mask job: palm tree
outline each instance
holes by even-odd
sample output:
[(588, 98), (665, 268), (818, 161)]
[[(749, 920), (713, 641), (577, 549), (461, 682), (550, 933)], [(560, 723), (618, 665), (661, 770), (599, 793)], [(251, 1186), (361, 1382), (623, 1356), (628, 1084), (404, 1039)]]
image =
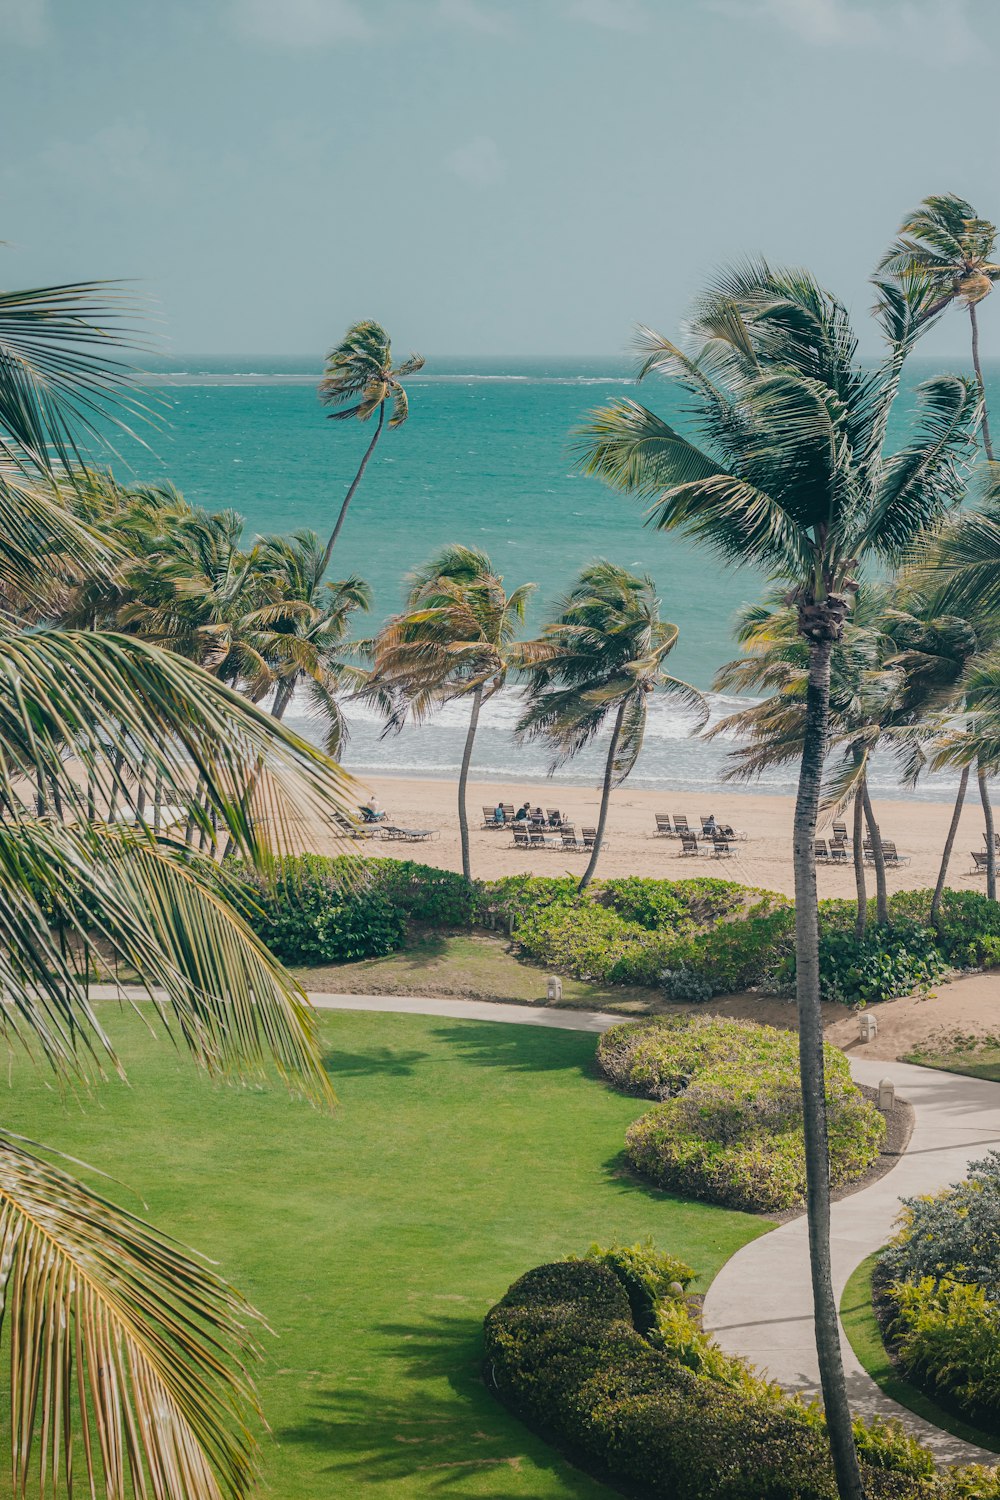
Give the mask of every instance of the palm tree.
[(863, 564), (896, 561), (963, 493), (963, 464), (972, 453), (980, 407), (975, 385), (954, 375), (927, 380), (918, 388), (921, 411), (909, 444), (895, 453), (886, 452), (886, 433), (906, 356), (923, 326), (918, 312), (901, 287), (885, 286), (876, 312), (889, 352), (876, 369), (862, 367), (846, 310), (804, 271), (776, 271), (753, 262), (721, 276), (702, 300), (690, 328), (691, 354), (647, 330), (641, 334), (641, 378), (659, 370), (681, 391), (690, 420), (690, 437), (633, 399), (620, 400), (594, 413), (581, 438), (584, 467), (616, 488), (653, 501), (648, 518), (657, 529), (688, 532), (729, 563), (755, 563), (783, 581), (808, 650), (806, 705), (794, 823), (798, 1019), (807, 1175), (807, 1210), (817, 1349), (833, 1458), (841, 1500), (859, 1500), (863, 1493), (846, 1392), (831, 1271), (829, 1161), (818, 965), (818, 914), (814, 845), (828, 735), (831, 653), (841, 636)]
[(408, 418), (409, 406), (402, 379), (420, 370), (424, 364), (423, 356), (414, 353), (398, 367), (393, 367), (390, 337), (377, 322), (366, 320), (351, 326), (340, 343), (330, 351), (318, 389), (320, 401), (335, 408), (327, 415), (339, 421), (355, 418), (364, 423), (377, 413), (376, 428), (346, 494), (324, 554), (322, 572), (326, 571), (332, 552), (345, 521), (348, 509), (362, 479), (385, 425), (387, 405), (391, 407), (388, 423), (389, 428), (400, 427)]
[(347, 635), (352, 613), (370, 609), (371, 591), (363, 580), (354, 576), (338, 582), (323, 583), (324, 560), (320, 541), (312, 530), (300, 530), (289, 536), (262, 537), (255, 550), (255, 561), (267, 601), (251, 611), (242, 623), (277, 682), (271, 713), (281, 721), (301, 683), (308, 689), (311, 713), (322, 724), (324, 752), (338, 757), (348, 734), (339, 698), (341, 692), (364, 685), (364, 674), (347, 662)]
[(386, 733), (400, 729), (408, 716), (419, 722), (445, 702), (469, 697), (471, 708), (458, 785), (458, 809), (464, 877), (472, 880), (466, 796), (469, 769), (482, 706), (504, 686), (511, 665), (516, 663), (515, 636), (534, 584), (523, 584), (508, 595), (490, 558), (483, 552), (452, 543), (410, 576), (406, 610), (388, 621), (370, 647), (373, 667), (361, 695), (379, 704), (387, 715)]
[[(155, 774), (175, 800), (189, 799), (193, 779), (244, 855), (262, 864), (261, 813), (280, 834), (292, 813), (331, 818), (345, 799), (344, 777), (333, 764), (196, 665), (125, 634), (57, 627), (33, 610), (26, 622), (7, 608), (0, 624), (0, 979), (3, 1034), (70, 1080), (123, 1070), (88, 992), (93, 961), (134, 972), (162, 1026), (214, 1074), (260, 1079), (271, 1067), (319, 1102), (331, 1097), (306, 998), (226, 901), (224, 879), (213, 863), (140, 827), (128, 829), (98, 819), (89, 799), (106, 809), (116, 788)], [(170, 1500), (235, 1500), (250, 1493), (256, 1468), (245, 1367), (254, 1315), (244, 1300), (203, 1264), (45, 1159), (30, 1145), (0, 1129), (0, 1336), (8, 1345), (13, 1490), (18, 1495), (83, 1470), (88, 1490), (115, 1496), (149, 1491)], [(96, 322), (100, 289), (56, 289), (0, 296), (0, 575), (6, 600), (55, 597), (84, 578), (114, 575), (120, 552), (62, 505), (58, 489), (75, 484), (79, 441), (101, 397), (118, 393), (120, 367), (103, 363), (116, 339)], [(262, 756), (266, 767), (252, 805), (240, 801), (248, 770)], [(37, 787), (52, 791), (50, 816), (36, 815)]]
[(579, 884), (580, 892), (590, 884), (601, 851), (612, 787), (622, 784), (636, 764), (643, 743), (650, 695), (659, 689), (673, 694), (694, 710), (699, 728), (708, 713), (703, 699), (693, 687), (663, 672), (663, 663), (678, 640), (678, 627), (661, 620), (654, 581), (602, 560), (589, 565), (558, 605), (558, 619), (544, 627), (541, 637), (522, 646), (519, 660), (528, 674), (527, 705), (514, 731), (519, 739), (542, 739), (555, 751), (552, 771), (588, 746), (611, 719), (612, 729), (606, 758), (598, 823), (590, 860)]
[[(881, 842), (868, 787), (869, 758), (898, 720), (901, 674), (883, 661), (889, 643), (881, 630), (884, 590), (866, 588), (857, 596), (853, 615), (831, 653), (830, 720), (829, 745), (844, 753), (826, 788), (823, 808), (836, 814), (853, 801), (854, 814), (853, 858), (857, 898), (856, 934), (860, 938), (866, 930), (868, 905), (864, 856), (864, 829), (867, 825), (876, 871), (876, 913), (879, 924), (888, 922), (887, 891)], [(746, 655), (719, 668), (713, 685), (719, 692), (769, 692), (763, 700), (720, 720), (710, 731), (711, 736), (735, 734), (744, 742), (731, 755), (727, 778), (746, 780), (757, 776), (766, 769), (801, 759), (808, 683), (808, 646), (798, 630), (797, 612), (778, 595), (742, 610), (736, 633)]]
[(932, 317), (954, 304), (968, 309), (971, 331), (972, 357), (983, 407), (982, 430), (986, 457), (992, 462), (994, 455), (989, 431), (984, 382), (980, 360), (977, 307), (992, 290), (994, 282), (1000, 277), (1000, 264), (994, 263), (996, 228), (991, 222), (978, 217), (970, 204), (954, 194), (930, 195), (901, 224), (897, 239), (884, 256), (879, 268), (882, 273), (925, 285), (927, 293), (925, 316)]

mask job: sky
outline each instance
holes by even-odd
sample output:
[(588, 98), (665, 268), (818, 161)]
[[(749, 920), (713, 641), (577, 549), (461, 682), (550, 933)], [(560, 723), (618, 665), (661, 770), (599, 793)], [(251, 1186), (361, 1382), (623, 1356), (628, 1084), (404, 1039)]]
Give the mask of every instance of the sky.
[[(103, 277), (128, 277), (148, 303), (165, 353), (297, 354), (324, 350), (357, 318), (374, 317), (389, 328), (395, 346), (440, 356), (622, 353), (637, 321), (674, 334), (691, 299), (716, 267), (754, 254), (809, 267), (862, 317), (870, 300), (865, 279), (904, 213), (929, 192), (958, 191), (984, 215), (1000, 220), (993, 79), (1000, 60), (999, 0), (147, 0), (0, 0), (0, 239), (0, 284), (13, 287)], [(928, 354), (964, 351), (968, 328), (957, 312), (927, 339)], [(1000, 295), (984, 308), (985, 338), (1000, 337)]]

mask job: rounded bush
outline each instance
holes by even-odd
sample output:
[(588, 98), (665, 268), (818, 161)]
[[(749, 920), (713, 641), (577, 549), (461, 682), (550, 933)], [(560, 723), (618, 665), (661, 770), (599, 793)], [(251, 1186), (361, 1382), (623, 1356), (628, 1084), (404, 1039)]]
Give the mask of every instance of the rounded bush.
[[(602, 1072), (620, 1089), (664, 1102), (632, 1124), (626, 1132), (626, 1153), (634, 1169), (665, 1189), (747, 1211), (782, 1211), (804, 1202), (805, 1163), (797, 1036), (750, 1022), (691, 1016), (621, 1024), (604, 1033), (596, 1055)], [(886, 1129), (883, 1117), (852, 1083), (846, 1058), (837, 1049), (825, 1047), (831, 1181), (836, 1185), (861, 1177), (876, 1158)]]
[(664, 970), (659, 979), (665, 1000), (675, 1003), (702, 1003), (713, 998), (713, 987), (710, 981), (703, 975), (685, 968)]

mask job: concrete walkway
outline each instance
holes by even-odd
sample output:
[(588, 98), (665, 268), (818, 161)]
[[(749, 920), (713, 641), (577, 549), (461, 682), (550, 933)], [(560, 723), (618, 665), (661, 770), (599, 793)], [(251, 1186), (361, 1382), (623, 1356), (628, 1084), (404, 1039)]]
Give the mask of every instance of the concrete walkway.
[[(851, 1272), (890, 1237), (900, 1197), (931, 1193), (965, 1175), (968, 1163), (1000, 1147), (1000, 1085), (900, 1063), (851, 1058), (851, 1072), (857, 1082), (874, 1086), (884, 1077), (892, 1078), (898, 1094), (914, 1105), (915, 1127), (906, 1154), (891, 1171), (870, 1186), (832, 1205), (832, 1252), (834, 1287), (838, 1303)], [(744, 1355), (786, 1389), (811, 1396), (819, 1393), (819, 1374), (814, 1342), (806, 1224), (803, 1216), (743, 1247), (726, 1263), (711, 1284), (704, 1307), (704, 1323), (727, 1352)], [(860, 1414), (896, 1417), (944, 1462), (996, 1464), (997, 1455), (961, 1441), (927, 1423), (885, 1396), (862, 1368), (844, 1335), (842, 1343), (851, 1406)]]

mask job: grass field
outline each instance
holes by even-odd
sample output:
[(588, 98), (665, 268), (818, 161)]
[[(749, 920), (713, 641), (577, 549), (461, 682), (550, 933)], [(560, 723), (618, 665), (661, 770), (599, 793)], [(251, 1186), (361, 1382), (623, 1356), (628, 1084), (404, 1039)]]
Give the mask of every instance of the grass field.
[(129, 1087), (111, 1081), (82, 1103), (64, 1103), (28, 1065), (15, 1065), (3, 1123), (117, 1176), (145, 1201), (99, 1181), (99, 1188), (219, 1261), (223, 1273), (252, 1298), (274, 1329), (258, 1385), (272, 1433), (265, 1441), (266, 1485), (279, 1500), (346, 1494), (358, 1486), (371, 1497), (487, 1496), (494, 1500), (594, 1497), (608, 1492), (564, 1463), (491, 1400), (480, 1380), (480, 1320), (514, 1277), (538, 1263), (616, 1236), (631, 1242), (648, 1235), (701, 1270), (701, 1288), (735, 1248), (767, 1227), (760, 1219), (671, 1198), (621, 1176), (622, 1132), (647, 1105), (612, 1093), (589, 1072), (596, 1038), (581, 1033), (433, 1018), (327, 1013), (321, 1023), (340, 1108), (326, 1117), (274, 1090), (239, 1090), (213, 1085), (166, 1042), (151, 1040), (137, 1020), (108, 1018), (129, 1070)]
[[(432, 933), (417, 935), (405, 950), (382, 957), (295, 971), (305, 987), (315, 992), (428, 995), (534, 1003), (544, 1000), (547, 971), (511, 953), (505, 938), (484, 933)], [(656, 1011), (664, 1005), (661, 991), (629, 986), (595, 984), (563, 977), (563, 1006), (609, 1010), (627, 1015)]]
[(861, 1263), (848, 1280), (841, 1302), (841, 1319), (850, 1343), (862, 1366), (885, 1394), (920, 1417), (965, 1441), (976, 1444), (993, 1452), (1000, 1453), (1000, 1435), (974, 1426), (940, 1405), (909, 1382), (893, 1365), (886, 1351), (872, 1304), (872, 1277), (877, 1257), (877, 1252)]
[(1000, 1083), (1000, 1040), (994, 1037), (964, 1039), (958, 1036), (938, 1049), (908, 1054), (902, 1060), (912, 1063)]

